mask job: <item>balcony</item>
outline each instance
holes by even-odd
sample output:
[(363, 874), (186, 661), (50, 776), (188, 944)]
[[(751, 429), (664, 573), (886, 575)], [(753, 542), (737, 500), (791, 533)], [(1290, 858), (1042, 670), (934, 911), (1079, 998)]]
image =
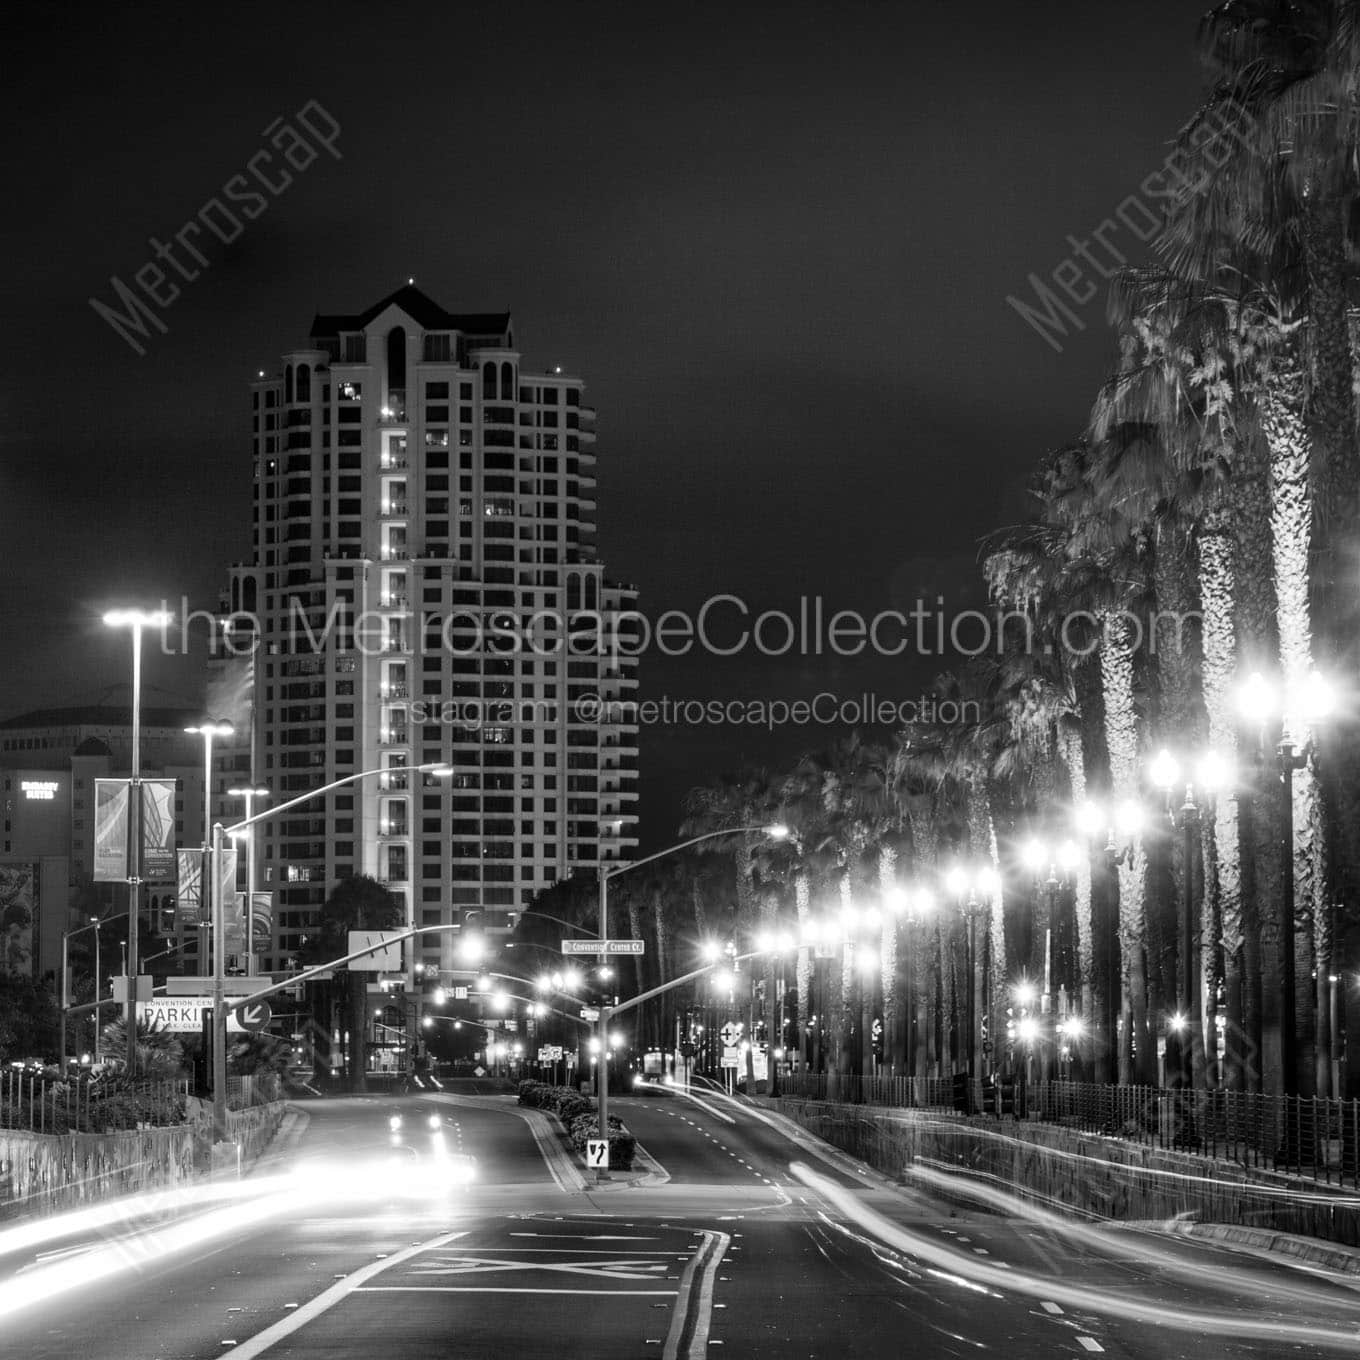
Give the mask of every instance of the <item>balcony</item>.
[(387, 791), (403, 791), (408, 789), (408, 773), (403, 770), (395, 770), (383, 776), (380, 782), (381, 788)]
[(406, 561), (410, 560), (410, 553), (408, 549), (404, 547), (399, 548), (385, 547), (382, 553), (382, 560), (390, 562), (399, 561)]
[(406, 518), (409, 514), (408, 503), (404, 500), (400, 501), (384, 502), (381, 508), (381, 517), (386, 518)]
[(395, 609), (406, 610), (408, 607), (408, 597), (404, 594), (391, 594), (380, 600), (380, 607), (386, 609)]
[(405, 699), (409, 697), (409, 687), (405, 682), (383, 685), (380, 690), (380, 698), (385, 700), (398, 699)]
[(404, 746), (409, 744), (409, 728), (399, 727), (380, 733), (379, 744), (385, 747)]
[(388, 455), (380, 458), (380, 470), (385, 471), (398, 471), (407, 469), (409, 465), (408, 459), (403, 455)]
[(403, 426), (407, 423), (406, 408), (406, 394), (404, 389), (391, 389), (387, 401), (379, 410), (378, 422), (380, 426), (387, 428)]

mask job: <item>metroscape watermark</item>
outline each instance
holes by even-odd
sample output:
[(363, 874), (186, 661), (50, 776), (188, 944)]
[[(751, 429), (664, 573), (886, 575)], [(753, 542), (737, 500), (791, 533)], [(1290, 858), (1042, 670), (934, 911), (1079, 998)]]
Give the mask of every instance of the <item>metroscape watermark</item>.
[(980, 703), (974, 700), (955, 700), (926, 693), (913, 698), (894, 698), (867, 691), (846, 695), (824, 690), (810, 698), (751, 697), (711, 698), (664, 696), (657, 699), (621, 699), (592, 691), (562, 701), (541, 698), (491, 699), (474, 697), (428, 698), (393, 706), (410, 726), (437, 724), (488, 735), (538, 725), (554, 727), (565, 723), (592, 726), (677, 727), (758, 727), (769, 731), (789, 727), (861, 725), (900, 726), (922, 723), (945, 726), (960, 724), (975, 725), (981, 721)]
[[(91, 308), (141, 357), (152, 328), (164, 336), (169, 328), (147, 300), (164, 313), (183, 293), (182, 283), (195, 282), (212, 262), (198, 246), (206, 241), (204, 229), (222, 245), (232, 245), (244, 232), (243, 216), (248, 222), (259, 218), (294, 181), (294, 176), (275, 160), (274, 151), (299, 174), (309, 168), (320, 156), (319, 146), (335, 160), (343, 159), (335, 144), (341, 130), (339, 122), (316, 100), (310, 100), (292, 116), (316, 145), (282, 117), (274, 119), (260, 134), (269, 141), (246, 160), (244, 168), (224, 181), (218, 194), (213, 195), (172, 234), (172, 244), (153, 236), (147, 239), (154, 255), (131, 274), (139, 295), (117, 275), (110, 275), (110, 285), (123, 312), (93, 296), (88, 299)], [(187, 259), (175, 255), (176, 245)], [(240, 218), (227, 203), (239, 208)]]
[(269, 617), (245, 610), (226, 614), (191, 607), (186, 597), (177, 612), (164, 600), (161, 607), (173, 621), (157, 631), (164, 655), (188, 653), (193, 628), (206, 625), (212, 653), (246, 657), (263, 646), (289, 655), (351, 652), (373, 657), (402, 653), (455, 656), (602, 657), (614, 661), (645, 656), (733, 658), (747, 653), (775, 659), (794, 657), (971, 658), (1022, 653), (1062, 654), (1078, 660), (1095, 654), (1110, 640), (1131, 651), (1188, 651), (1187, 631), (1200, 627), (1201, 611), (1073, 610), (1041, 628), (1030, 612), (1018, 609), (948, 611), (944, 596), (869, 613), (850, 609), (829, 609), (821, 596), (800, 596), (791, 609), (757, 608), (733, 593), (712, 595), (696, 611), (665, 610), (654, 618), (636, 608), (615, 610), (460, 606), (444, 610), (354, 606), (338, 597), (322, 620), (296, 598)]
[[(1087, 305), (1099, 294), (1099, 286), (1076, 261), (1081, 260), (1105, 283), (1129, 265), (1131, 259), (1108, 239), (1122, 228), (1141, 245), (1148, 245), (1163, 229), (1174, 206), (1205, 192), (1213, 180), (1207, 169), (1194, 177), (1186, 171), (1187, 151), (1179, 147), (1165, 158), (1161, 167), (1141, 180), (1137, 193), (1130, 194), (1083, 239), (1069, 233), (1066, 239), (1071, 249), (1047, 274), (1057, 291), (1043, 277), (1031, 272), (1027, 279), (1037, 305), (1011, 294), (1005, 301), (1057, 353), (1064, 348), (1056, 337), (1069, 338), (1069, 328), (1082, 332), (1087, 326), (1073, 308)], [(1235, 100), (1226, 100), (1193, 126), (1186, 138), (1202, 162), (1215, 171), (1228, 161), (1234, 141), (1244, 143), (1255, 122), (1248, 110)], [(1093, 239), (1106, 254), (1102, 259), (1090, 248)], [(1149, 206), (1149, 201), (1159, 204), (1159, 211)]]

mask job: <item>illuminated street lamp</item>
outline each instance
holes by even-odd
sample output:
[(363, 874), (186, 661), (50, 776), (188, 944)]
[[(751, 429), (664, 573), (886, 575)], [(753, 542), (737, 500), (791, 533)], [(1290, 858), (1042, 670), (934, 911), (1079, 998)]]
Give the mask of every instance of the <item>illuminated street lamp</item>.
[[(1203, 752), (1192, 772), (1184, 769), (1181, 760), (1164, 747), (1153, 759), (1149, 772), (1153, 783), (1164, 790), (1170, 824), (1183, 832), (1183, 887), (1180, 914), (1180, 965), (1178, 978), (1177, 1017), (1179, 1024), (1173, 1023), (1172, 1032), (1177, 1036), (1179, 1083), (1188, 1090), (1193, 1083), (1194, 1054), (1198, 1032), (1198, 974), (1195, 940), (1194, 863), (1195, 841), (1202, 819), (1202, 810), (1196, 798), (1196, 788), (1211, 799), (1221, 790), (1231, 787), (1234, 777), (1230, 762), (1216, 751)], [(1178, 802), (1178, 790), (1184, 786), (1184, 799)]]
[[(254, 901), (256, 885), (256, 872), (255, 833), (252, 825), (247, 834), (246, 844), (247, 866), (246, 910), (245, 915), (247, 972), (252, 975), (256, 970), (254, 954)], [(247, 821), (251, 820), (255, 798), (270, 798), (270, 790), (262, 787), (247, 786), (228, 788), (228, 796), (242, 798), (245, 803), (245, 816)]]
[[(127, 608), (107, 611), (103, 616), (105, 626), (132, 629), (131, 766), (128, 802), (128, 830), (130, 851), (127, 878), (129, 889), (126, 985), (127, 1070), (130, 1076), (136, 1073), (136, 978), (139, 972), (138, 957), (139, 924), (143, 846), (140, 750), (142, 634), (145, 629), (164, 629), (173, 619), (168, 612)], [(96, 1013), (96, 1028), (100, 1016)]]
[(992, 900), (1000, 892), (1000, 877), (993, 866), (987, 864), (969, 868), (958, 865), (951, 867), (945, 875), (945, 887), (956, 900), (967, 924), (967, 957), (965, 975), (967, 979), (967, 1075), (971, 1084), (976, 1075), (978, 966), (977, 923), (988, 911)]

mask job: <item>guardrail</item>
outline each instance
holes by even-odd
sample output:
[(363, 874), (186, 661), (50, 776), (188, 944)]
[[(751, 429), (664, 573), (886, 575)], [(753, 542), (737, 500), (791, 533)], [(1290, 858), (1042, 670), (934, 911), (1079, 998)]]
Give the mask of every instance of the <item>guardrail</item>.
[[(1306, 1177), (1328, 1184), (1360, 1188), (1360, 1101), (1283, 1096), (1254, 1092), (1109, 1085), (1056, 1081), (1010, 1087), (1015, 1117), (1160, 1148)], [(794, 1073), (780, 1077), (780, 1094), (814, 1100), (973, 1114), (998, 1113), (997, 1087), (991, 1081), (844, 1076), (833, 1073)]]

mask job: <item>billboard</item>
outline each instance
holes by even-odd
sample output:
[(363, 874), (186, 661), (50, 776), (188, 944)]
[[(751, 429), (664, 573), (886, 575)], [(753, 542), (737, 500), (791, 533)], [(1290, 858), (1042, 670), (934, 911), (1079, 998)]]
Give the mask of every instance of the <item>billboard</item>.
[(34, 933), (36, 898), (36, 866), (31, 864), (0, 865), (0, 974), (31, 976), (34, 968)]

